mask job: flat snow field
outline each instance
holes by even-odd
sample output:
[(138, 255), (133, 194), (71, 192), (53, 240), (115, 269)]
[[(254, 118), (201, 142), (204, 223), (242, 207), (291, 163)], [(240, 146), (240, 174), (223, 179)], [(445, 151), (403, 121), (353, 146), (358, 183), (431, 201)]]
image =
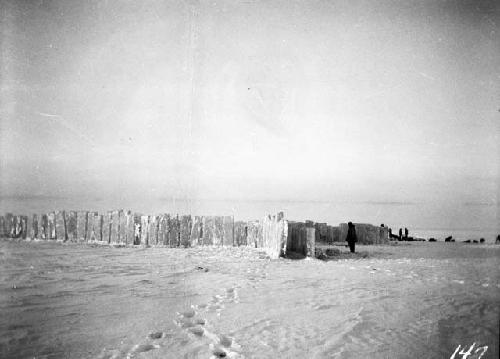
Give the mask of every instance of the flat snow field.
[[(297, 358), (451, 358), (460, 358), (473, 345), (469, 359), (499, 357), (500, 246), (453, 243), (401, 243), (385, 246), (356, 246), (360, 254), (353, 258), (325, 261), (314, 259), (270, 259), (258, 249), (229, 247), (169, 248), (119, 248), (46, 242), (24, 242), (1, 240), (0, 245), (0, 358)], [(348, 251), (343, 246), (335, 246), (342, 251)]]

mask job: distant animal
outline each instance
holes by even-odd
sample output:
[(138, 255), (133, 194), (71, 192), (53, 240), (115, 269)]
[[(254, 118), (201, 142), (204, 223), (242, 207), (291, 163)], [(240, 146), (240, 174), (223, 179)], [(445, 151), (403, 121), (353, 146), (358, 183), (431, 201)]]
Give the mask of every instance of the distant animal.
[(483, 239), (482, 237), (480, 240), (480, 243), (484, 243), (485, 241), (484, 237)]
[(435, 242), (438, 241), (434, 238), (431, 238), (427, 241), (431, 242)]
[(396, 240), (400, 238), (398, 236), (393, 234), (392, 231), (391, 227), (390, 229), (389, 227), (389, 239), (396, 239)]
[(451, 242), (452, 238), (452, 236), (448, 236), (450, 237), (445, 238), (445, 242)]
[(464, 241), (464, 243), (471, 243), (471, 242), (470, 238), (469, 240)]
[(497, 237), (495, 243), (496, 244), (500, 244), (500, 235), (497, 235)]
[(477, 240), (473, 240), (473, 243), (478, 243), (478, 241)]

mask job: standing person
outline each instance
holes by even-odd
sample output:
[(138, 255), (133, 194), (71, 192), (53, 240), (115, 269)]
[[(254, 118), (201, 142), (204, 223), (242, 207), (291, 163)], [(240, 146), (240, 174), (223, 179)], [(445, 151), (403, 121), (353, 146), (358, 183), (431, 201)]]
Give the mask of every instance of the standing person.
[(400, 227), (399, 232), (399, 241), (403, 240), (402, 239), (402, 230)]
[(407, 228), (405, 227), (404, 231), (405, 235), (405, 239), (409, 238), (408, 237), (409, 232)]
[(357, 237), (354, 224), (352, 222), (348, 222), (348, 231), (347, 235), (346, 240), (348, 243), (351, 253), (355, 253), (355, 244), (357, 241)]

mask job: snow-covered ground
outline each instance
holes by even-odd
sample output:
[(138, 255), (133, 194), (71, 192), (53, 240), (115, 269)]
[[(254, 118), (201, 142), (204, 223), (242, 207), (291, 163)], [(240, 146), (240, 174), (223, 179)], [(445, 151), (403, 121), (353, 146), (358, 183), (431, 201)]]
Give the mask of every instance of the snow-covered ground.
[(324, 262), (316, 259), (294, 260), (287, 259), (269, 260), (264, 253), (248, 248), (119, 248), (40, 242), (0, 241), (0, 358), (201, 358), (219, 357), (258, 358), (450, 358), (460, 344), (463, 353), (475, 342), (470, 359), (477, 358), (484, 351), (484, 358), (497, 358), (499, 352), (500, 246), (453, 243), (404, 243), (392, 246), (358, 246), (357, 250), (366, 254), (358, 258)]

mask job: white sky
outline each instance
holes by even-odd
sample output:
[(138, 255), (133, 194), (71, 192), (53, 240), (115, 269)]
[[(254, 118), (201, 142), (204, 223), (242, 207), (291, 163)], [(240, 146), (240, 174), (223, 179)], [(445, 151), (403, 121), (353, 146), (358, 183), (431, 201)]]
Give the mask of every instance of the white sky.
[(500, 46), (499, 9), (495, 2), (437, 1), (190, 1), (61, 1), (2, 1), (1, 81), (0, 188), (2, 196), (143, 196), (230, 199), (265, 199), (406, 202), (468, 202), (498, 205), (499, 187)]

